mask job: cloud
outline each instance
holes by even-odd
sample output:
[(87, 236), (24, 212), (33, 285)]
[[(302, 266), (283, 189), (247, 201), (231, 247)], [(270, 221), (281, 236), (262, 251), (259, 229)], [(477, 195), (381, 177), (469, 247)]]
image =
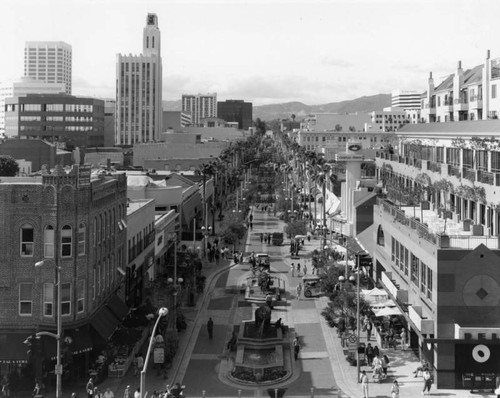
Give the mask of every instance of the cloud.
[(337, 58), (330, 55), (327, 55), (321, 59), (321, 63), (326, 66), (330, 66), (346, 68), (353, 67), (354, 65), (353, 63), (345, 59)]

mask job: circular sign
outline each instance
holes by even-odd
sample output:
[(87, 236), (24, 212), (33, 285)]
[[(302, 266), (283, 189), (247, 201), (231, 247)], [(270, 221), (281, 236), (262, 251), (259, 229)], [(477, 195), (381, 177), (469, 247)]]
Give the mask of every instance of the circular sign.
[(359, 144), (352, 144), (348, 146), (348, 149), (351, 151), (357, 152), (357, 151), (361, 150), (361, 145)]
[(357, 341), (357, 336), (353, 334), (351, 334), (348, 339), (349, 339), (349, 342), (354, 343), (358, 342)]
[(475, 346), (472, 351), (472, 354), (473, 358), (476, 362), (483, 363), (487, 361), (490, 357), (491, 353), (490, 354), (490, 349), (485, 345), (482, 344)]

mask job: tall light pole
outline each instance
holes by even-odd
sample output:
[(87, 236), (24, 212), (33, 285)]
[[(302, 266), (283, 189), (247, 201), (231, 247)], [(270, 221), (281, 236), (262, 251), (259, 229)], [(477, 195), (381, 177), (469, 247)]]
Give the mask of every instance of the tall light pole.
[(360, 367), (359, 352), (360, 330), (360, 268), (359, 253), (360, 252), (356, 253), (357, 273), (357, 290), (356, 294), (357, 300), (357, 313), (356, 311), (357, 317), (357, 351), (356, 349), (357, 355), (356, 361), (357, 363), (357, 376), (358, 384), (360, 381)]
[[(52, 337), (56, 339), (56, 355), (57, 355), (55, 368), (56, 382), (56, 398), (62, 398), (62, 385), (61, 381), (62, 375), (61, 352), (62, 323), (61, 309), (62, 305), (62, 299), (61, 295), (62, 291), (61, 284), (61, 267), (57, 265), (56, 261), (54, 264), (55, 270), (55, 283), (57, 286), (57, 312), (56, 316), (57, 332), (56, 334), (49, 332), (40, 332), (36, 333), (37, 338), (38, 337), (45, 335)], [(40, 261), (35, 263), (35, 267), (41, 267), (45, 264), (45, 260)], [(55, 259), (57, 260), (57, 252), (58, 248), (56, 247)]]
[(146, 376), (147, 368), (151, 352), (151, 350), (155, 340), (155, 333), (160, 320), (164, 316), (168, 315), (168, 309), (165, 307), (161, 307), (158, 312), (158, 317), (153, 327), (150, 340), (146, 357), (144, 363), (143, 368), (140, 375), (140, 397), (145, 398), (148, 393), (145, 393), (146, 383)]
[(201, 228), (204, 238), (203, 252), (203, 256), (207, 255), (206, 254), (207, 242), (209, 236), (212, 229), (212, 227), (208, 226), (209, 227), (202, 226), (202, 228)]

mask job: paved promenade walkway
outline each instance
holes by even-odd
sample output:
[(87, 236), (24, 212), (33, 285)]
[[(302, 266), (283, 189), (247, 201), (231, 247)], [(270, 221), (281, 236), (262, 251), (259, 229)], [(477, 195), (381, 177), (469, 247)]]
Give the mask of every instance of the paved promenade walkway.
[[(235, 326), (245, 320), (251, 320), (255, 304), (246, 303), (240, 289), (250, 272), (250, 266), (246, 262), (237, 265), (226, 261), (219, 264), (205, 264), (203, 271), (207, 278), (205, 293), (198, 301), (196, 307), (182, 308), (187, 318), (188, 328), (180, 334), (179, 349), (167, 378), (156, 375), (151, 362), (147, 377), (148, 398), (154, 390), (163, 390), (167, 384), (180, 383), (186, 385), (186, 397), (269, 397), (266, 385), (241, 386), (228, 380), (226, 374), (233, 365), (225, 347)], [(345, 358), (345, 353), (335, 329), (330, 328), (320, 313), (327, 306), (328, 298), (297, 298), (295, 288), (301, 278), (291, 276), (290, 263), (306, 262), (310, 271), (310, 253), (320, 245), (318, 240), (305, 241), (305, 249), (300, 252), (301, 260), (291, 260), (287, 242), (282, 246), (274, 246), (261, 243), (259, 236), (261, 232), (283, 231), (284, 223), (271, 215), (253, 208), (253, 230), (248, 233), (244, 254), (266, 252), (271, 256), (271, 272), (284, 282), (287, 293), (283, 303), (274, 307), (271, 321), (281, 318), (289, 330), (288, 338), (299, 336), (302, 346), (298, 360), (288, 364), (293, 370), (292, 376), (281, 384), (270, 387), (286, 389), (285, 397), (316, 397), (363, 398), (361, 386), (357, 381), (357, 367), (349, 365)], [(382, 353), (390, 358), (388, 379), (380, 384), (371, 382), (371, 368), (361, 367), (370, 375), (369, 397), (390, 397), (392, 381), (396, 378), (400, 385), (400, 398), (420, 396), (423, 385), (422, 377), (414, 378), (413, 372), (420, 363), (413, 351), (397, 349), (382, 349)], [(135, 390), (140, 384), (130, 371), (121, 379), (107, 379), (100, 387), (103, 392), (108, 387), (114, 391), (115, 397), (122, 398), (125, 387), (129, 385)], [(430, 395), (442, 397), (494, 397), (494, 394), (473, 394), (464, 390), (436, 390), (432, 387)], [(209, 340), (206, 325), (209, 316), (214, 320), (214, 338)], [(70, 397), (70, 392), (63, 387), (63, 397)], [(86, 396), (83, 390), (77, 392), (79, 398)], [(362, 332), (362, 342), (366, 342), (366, 333)]]

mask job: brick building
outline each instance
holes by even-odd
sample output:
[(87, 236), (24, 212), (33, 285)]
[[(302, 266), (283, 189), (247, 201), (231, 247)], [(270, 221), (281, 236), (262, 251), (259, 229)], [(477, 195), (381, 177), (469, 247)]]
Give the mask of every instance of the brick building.
[[(72, 363), (80, 377), (86, 374), (89, 358), (86, 353), (107, 340), (126, 311), (126, 307), (117, 293), (123, 278), (119, 267), (126, 262), (126, 178), (125, 174), (92, 176), (88, 166), (75, 166), (67, 172), (59, 165), (51, 173), (46, 169), (42, 169), (42, 176), (2, 178), (0, 186), (0, 292), (0, 372), (5, 375), (15, 371), (16, 365), (28, 362), (26, 347), (22, 341), (39, 330), (55, 332), (57, 315), (56, 267), (60, 267), (61, 281), (61, 311), (64, 343), (63, 352), (72, 355)], [(42, 348), (31, 374), (23, 373), (27, 378), (41, 374), (42, 366), (53, 370), (55, 350), (55, 340), (45, 336), (40, 341)], [(44, 264), (35, 268), (35, 263)], [(32, 384), (33, 377), (28, 382)]]

